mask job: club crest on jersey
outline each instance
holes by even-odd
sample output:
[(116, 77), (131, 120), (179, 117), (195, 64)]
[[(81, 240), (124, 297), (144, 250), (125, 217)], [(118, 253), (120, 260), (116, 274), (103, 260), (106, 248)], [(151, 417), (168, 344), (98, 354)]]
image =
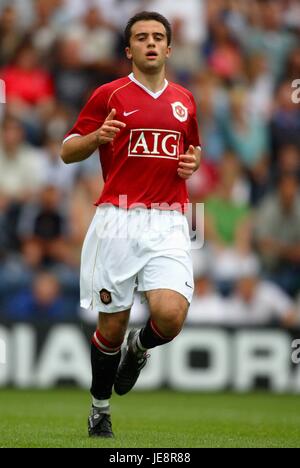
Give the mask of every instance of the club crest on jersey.
[(99, 293), (101, 301), (106, 305), (110, 304), (112, 301), (111, 294), (108, 290), (104, 289), (102, 289)]
[(180, 102), (178, 101), (171, 104), (173, 112), (174, 117), (181, 122), (185, 122), (187, 120), (188, 116), (188, 109)]

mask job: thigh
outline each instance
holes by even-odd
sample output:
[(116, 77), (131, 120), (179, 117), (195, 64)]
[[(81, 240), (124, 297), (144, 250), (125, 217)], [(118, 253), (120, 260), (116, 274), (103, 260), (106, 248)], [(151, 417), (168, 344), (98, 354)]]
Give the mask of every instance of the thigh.
[(166, 301), (170, 298), (180, 303), (189, 304), (192, 299), (194, 288), (193, 272), (192, 263), (190, 252), (187, 251), (178, 252), (172, 256), (157, 256), (150, 259), (138, 275), (138, 290), (146, 293), (148, 300), (150, 296), (155, 297), (155, 301)]
[[(86, 308), (91, 307), (95, 313), (100, 312), (111, 313), (122, 312), (131, 308), (133, 300), (139, 266), (135, 255), (134, 244), (130, 238), (124, 237), (117, 237), (117, 234), (107, 226), (109, 222), (114, 225), (119, 223), (117, 216), (116, 210), (104, 209), (98, 211), (90, 227), (84, 242), (81, 259), (80, 289), (81, 301), (81, 307)], [(123, 211), (120, 215), (122, 222), (124, 217)]]
[(181, 315), (185, 317), (189, 306), (189, 303), (185, 297), (181, 294), (173, 290), (165, 289), (158, 289), (145, 292), (146, 297), (148, 302), (151, 316), (154, 316), (160, 314), (160, 311), (167, 311), (172, 309), (176, 309)]

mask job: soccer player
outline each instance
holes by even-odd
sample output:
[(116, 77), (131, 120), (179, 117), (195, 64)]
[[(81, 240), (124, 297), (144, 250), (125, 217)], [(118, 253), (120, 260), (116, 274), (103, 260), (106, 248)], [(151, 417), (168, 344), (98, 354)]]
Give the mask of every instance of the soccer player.
[[(188, 201), (186, 181), (200, 165), (200, 147), (195, 102), (191, 93), (180, 86), (167, 81), (165, 77), (165, 64), (171, 52), (171, 28), (167, 19), (155, 12), (142, 12), (130, 19), (125, 29), (126, 51), (127, 58), (132, 61), (132, 71), (130, 75), (99, 87), (93, 94), (81, 112), (75, 125), (65, 138), (62, 148), (62, 158), (66, 164), (86, 160), (98, 147), (105, 185), (97, 204), (96, 213), (87, 233), (82, 250), (80, 287), (82, 308), (91, 308), (99, 315), (97, 329), (92, 338), (91, 349), (92, 383), (91, 387), (92, 405), (88, 426), (89, 436), (113, 437), (109, 404), (113, 386), (116, 394), (123, 395), (131, 390), (146, 362), (148, 349), (168, 343), (181, 331), (193, 293), (193, 279), (188, 224), (184, 212)], [(149, 304), (150, 316), (144, 328), (130, 331), (127, 340), (127, 350), (120, 364), (121, 349), (136, 288), (144, 292)]]

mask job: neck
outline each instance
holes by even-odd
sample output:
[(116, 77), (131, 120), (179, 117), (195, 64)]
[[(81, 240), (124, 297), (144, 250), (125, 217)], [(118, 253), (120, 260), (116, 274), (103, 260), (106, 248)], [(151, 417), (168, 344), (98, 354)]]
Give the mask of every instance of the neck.
[(165, 70), (164, 68), (159, 72), (152, 75), (150, 74), (146, 74), (141, 71), (138, 69), (133, 65), (133, 73), (136, 80), (137, 80), (143, 85), (151, 91), (155, 93), (159, 91), (164, 87), (165, 83)]

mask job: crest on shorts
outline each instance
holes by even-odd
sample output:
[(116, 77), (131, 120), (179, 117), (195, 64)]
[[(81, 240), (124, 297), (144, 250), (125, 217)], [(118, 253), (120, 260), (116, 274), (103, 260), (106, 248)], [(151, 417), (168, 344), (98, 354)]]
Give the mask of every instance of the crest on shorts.
[(178, 101), (171, 104), (173, 112), (174, 117), (178, 120), (182, 122), (184, 122), (187, 120), (188, 116), (188, 109), (180, 102)]
[(103, 289), (98, 293), (100, 294), (100, 298), (103, 304), (104, 303), (106, 305), (110, 304), (112, 301), (111, 294), (108, 290), (104, 289)]

